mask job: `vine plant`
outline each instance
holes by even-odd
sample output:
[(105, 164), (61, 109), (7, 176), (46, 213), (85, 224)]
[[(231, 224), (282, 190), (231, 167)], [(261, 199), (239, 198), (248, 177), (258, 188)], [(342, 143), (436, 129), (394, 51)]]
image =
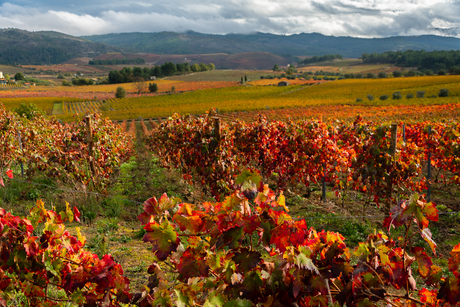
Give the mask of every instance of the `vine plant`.
[[(246, 171), (234, 181), (239, 185), (235, 192), (221, 202), (192, 205), (164, 195), (158, 200), (154, 197), (144, 202), (144, 211), (139, 217), (146, 231), (143, 241), (151, 243), (156, 260), (147, 270), (151, 274), (149, 286), (134, 302), (140, 306), (322, 306), (330, 305), (375, 306), (379, 301), (394, 306), (414, 306), (418, 304), (437, 306), (443, 304), (458, 305), (460, 278), (460, 244), (454, 247), (449, 260), (450, 277), (442, 277), (441, 269), (433, 263), (426, 250), (411, 245), (414, 236), (420, 235), (430, 245), (433, 255), (436, 251), (436, 243), (432, 240), (428, 221), (437, 221), (438, 215), (435, 204), (426, 202), (416, 194), (391, 209), (391, 216), (384, 222), (387, 228), (397, 227), (404, 229), (404, 235), (393, 239), (383, 232), (374, 232), (353, 251), (346, 246), (344, 237), (338, 233), (309, 228), (305, 220), (296, 220), (289, 215), (283, 194), (277, 195), (262, 182), (258, 173)], [(418, 286), (412, 272), (416, 262), (418, 266), (416, 270), (425, 286)], [(258, 190), (253, 193), (254, 185)]]
[(123, 276), (123, 270), (110, 255), (106, 255), (101, 259), (96, 255), (84, 249), (85, 239), (77, 228), (77, 237), (71, 235), (65, 228), (64, 222), (79, 221), (80, 213), (75, 206), (72, 210), (68, 203), (65, 211), (58, 213), (45, 209), (43, 202), (39, 200), (31, 210), (29, 218), (21, 218), (13, 215), (0, 207), (0, 306), (8, 306), (7, 302), (17, 293), (21, 293), (25, 298), (29, 306), (66, 306), (71, 303), (83, 306), (119, 306), (123, 302), (128, 303), (131, 297), (129, 289), (129, 280)]

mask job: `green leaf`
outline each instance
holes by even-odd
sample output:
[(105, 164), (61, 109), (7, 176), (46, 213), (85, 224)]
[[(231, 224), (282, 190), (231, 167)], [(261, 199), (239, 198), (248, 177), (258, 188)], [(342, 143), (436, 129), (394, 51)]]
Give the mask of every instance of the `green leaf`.
[(314, 264), (311, 258), (307, 257), (307, 255), (303, 253), (299, 253), (299, 254), (296, 259), (297, 264), (300, 268), (309, 270), (310, 271), (317, 273), (315, 274), (320, 274), (317, 268)]
[(259, 186), (260, 182), (262, 181), (262, 177), (259, 173), (250, 171), (251, 170), (244, 170), (236, 179), (235, 183), (239, 185), (244, 184), (244, 183), (249, 181), (253, 183), (257, 186)]
[(167, 221), (165, 221), (160, 225), (155, 222), (150, 222), (144, 227), (148, 232), (144, 235), (143, 242), (151, 242), (153, 246), (153, 251), (156, 256), (162, 261), (166, 259), (172, 252), (176, 251), (178, 245), (180, 241), (172, 225)]
[(207, 299), (203, 306), (204, 307), (220, 307), (224, 306), (225, 302), (224, 297), (223, 299), (222, 295), (216, 295), (212, 297)]
[(179, 307), (185, 307), (189, 306), (189, 298), (180, 291), (176, 289), (174, 289), (175, 292), (177, 296), (176, 306)]
[(253, 305), (253, 303), (252, 302), (248, 300), (236, 299), (237, 300), (232, 300), (225, 303), (224, 307), (252, 307)]
[(78, 288), (74, 290), (74, 291), (70, 296), (71, 301), (76, 304), (79, 305), (83, 304), (85, 301), (85, 297), (81, 290)]

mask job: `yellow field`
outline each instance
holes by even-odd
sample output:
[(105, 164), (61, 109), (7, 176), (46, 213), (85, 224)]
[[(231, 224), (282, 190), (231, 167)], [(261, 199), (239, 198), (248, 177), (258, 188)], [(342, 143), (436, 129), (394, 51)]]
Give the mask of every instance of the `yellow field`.
[[(50, 114), (53, 109), (53, 104), (57, 103), (53, 114), (64, 120), (76, 120), (75, 114), (82, 115), (89, 112), (100, 112), (112, 120), (166, 117), (174, 113), (185, 114), (202, 114), (213, 108), (222, 113), (263, 110), (270, 110), (326, 106), (359, 106), (363, 107), (378, 106), (411, 106), (415, 109), (419, 106), (457, 104), (460, 96), (460, 76), (432, 76), (425, 77), (390, 78), (382, 79), (354, 79), (330, 81), (310, 85), (306, 84), (316, 81), (288, 81), (292, 84), (286, 87), (270, 86), (262, 86), (273, 82), (277, 83), (281, 80), (256, 80), (242, 86), (235, 82), (213, 81), (184, 81), (162, 80), (156, 81), (163, 94), (149, 94), (139, 95), (132, 93), (135, 89), (134, 84), (127, 84), (63, 87), (41, 87), (28, 90), (1, 92), (5, 95), (0, 95), (0, 102), (8, 109), (16, 108), (20, 103), (33, 103)], [(119, 85), (132, 92), (124, 99), (114, 99), (112, 94)], [(437, 96), (441, 88), (449, 89), (449, 98), (432, 98), (433, 94)], [(406, 99), (407, 93), (416, 96), (417, 91), (425, 91), (425, 98)], [(399, 90), (404, 98), (393, 101), (392, 94)], [(111, 93), (104, 98), (94, 99), (97, 95), (92, 93), (100, 93), (106, 91)], [(177, 89), (175, 93), (164, 94), (173, 86)], [(381, 95), (389, 95), (388, 100), (378, 100)], [(368, 100), (367, 95), (375, 96), (373, 101)], [(17, 97), (8, 99), (8, 95)], [(362, 101), (356, 102), (360, 97)]]
[[(306, 105), (318, 105), (318, 101), (328, 101), (329, 104), (337, 103), (342, 104), (348, 104), (355, 103), (357, 98), (362, 98), (364, 103), (368, 100), (366, 95), (373, 95), (375, 99), (373, 104), (421, 104), (440, 103), (440, 101), (428, 97), (438, 94), (440, 89), (445, 88), (449, 89), (450, 93), (450, 97), (444, 98), (443, 103), (449, 103), (456, 102), (460, 93), (460, 76), (434, 76), (430, 77), (419, 77), (397, 78), (375, 79), (351, 79), (322, 83), (321, 85), (308, 87), (304, 90), (293, 93), (288, 96), (292, 99), (304, 99)], [(417, 91), (425, 91), (425, 99), (406, 99), (405, 96), (411, 92), (415, 97)], [(396, 101), (391, 99), (392, 95), (395, 91), (400, 91), (404, 98)], [(379, 97), (383, 95), (389, 95), (389, 100), (383, 101), (379, 101)]]
[[(68, 104), (63, 108), (64, 114), (57, 117), (65, 119), (76, 113), (92, 112), (100, 108), (106, 110), (101, 114), (115, 120), (140, 118), (153, 118), (170, 116), (174, 113), (185, 114), (202, 114), (213, 108), (217, 109), (221, 113), (227, 113), (243, 111), (270, 110), (305, 107), (354, 105), (363, 107), (370, 106), (411, 106), (415, 108), (419, 106), (443, 104), (457, 104), (460, 93), (460, 76), (437, 76), (431, 77), (394, 78), (382, 79), (353, 79), (336, 81), (307, 86), (303, 85), (292, 85), (287, 87), (269, 86), (241, 86), (216, 89), (207, 89), (169, 95), (132, 97), (123, 99), (110, 99), (103, 108), (101, 104), (85, 102), (80, 105), (78, 103)], [(437, 95), (442, 88), (448, 88), (451, 94), (446, 98), (431, 98), (432, 95)], [(425, 91), (425, 98), (417, 98), (407, 99), (405, 95), (410, 93), (416, 96), (416, 91)], [(392, 93), (399, 90), (404, 97), (399, 100), (392, 100)], [(380, 95), (389, 95), (389, 100), (379, 100)], [(371, 102), (367, 98), (368, 93), (376, 98)], [(356, 98), (362, 98), (362, 102), (357, 102)]]
[[(53, 87), (51, 91), (64, 92), (74, 92), (95, 93), (97, 92), (114, 93), (119, 86), (123, 87), (126, 91), (130, 92), (134, 92), (136, 89), (134, 83), (124, 83), (122, 84), (105, 84), (99, 85), (77, 86), (61, 86)], [(144, 82), (148, 86), (149, 83), (157, 83), (160, 91), (165, 91), (170, 90), (172, 85), (175, 85), (182, 82), (178, 81), (168, 80), (159, 80), (157, 81)], [(42, 86), (37, 86), (34, 88), (29, 89), (29, 91), (43, 91), (50, 90), (50, 87)]]
[[(28, 104), (33, 104), (38, 105), (36, 106), (47, 113), (45, 114), (51, 115), (53, 109), (54, 103), (62, 101), (63, 97), (25, 97), (23, 98), (0, 98), (0, 105), (3, 105), (7, 110), (11, 110), (18, 107), (21, 103)], [(66, 100), (71, 101), (77, 101), (77, 99), (66, 98)]]

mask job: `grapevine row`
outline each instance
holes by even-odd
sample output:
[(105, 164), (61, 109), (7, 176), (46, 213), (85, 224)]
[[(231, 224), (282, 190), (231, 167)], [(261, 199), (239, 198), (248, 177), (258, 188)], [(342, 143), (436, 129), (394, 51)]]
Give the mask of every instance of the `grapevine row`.
[[(22, 162), (25, 168), (27, 176), (32, 176), (37, 172), (44, 172), (51, 177), (58, 177), (65, 181), (72, 182), (79, 182), (87, 185), (91, 184), (98, 188), (104, 189), (112, 173), (116, 171), (123, 161), (129, 158), (133, 150), (133, 136), (127, 134), (107, 119), (103, 119), (97, 115), (93, 116), (90, 131), (85, 123), (80, 121), (73, 124), (61, 123), (55, 119), (47, 119), (38, 114), (33, 120), (18, 117), (15, 113), (7, 111), (0, 107), (0, 170), (8, 168), (14, 163)], [(87, 139), (90, 132), (91, 139)]]
[[(158, 154), (165, 164), (181, 169), (186, 178), (200, 182), (209, 187), (216, 197), (227, 190), (233, 185), (233, 176), (246, 167), (251, 167), (260, 171), (266, 178), (275, 173), (280, 188), (290, 183), (320, 184), (324, 178), (337, 193), (348, 187), (365, 193), (378, 203), (383, 200), (389, 206), (396, 198), (409, 195), (414, 192), (425, 192), (429, 183), (421, 171), (430, 152), (433, 166), (452, 174), (451, 180), (458, 184), (460, 172), (460, 129), (458, 123), (422, 123), (405, 125), (406, 143), (402, 136), (402, 124), (399, 125), (396, 149), (392, 149), (390, 125), (377, 125), (364, 121), (359, 117), (352, 123), (326, 123), (319, 120), (307, 120), (292, 122), (268, 121), (262, 117), (256, 122), (246, 123), (237, 121), (228, 123), (221, 123), (219, 133), (217, 133), (212, 114), (202, 117), (174, 116), (151, 131), (147, 141), (152, 151)], [(427, 132), (431, 125), (431, 135)]]
[[(245, 171), (235, 179), (235, 189), (222, 202), (191, 204), (164, 195), (158, 200), (153, 197), (144, 202), (142, 213), (138, 217), (145, 229), (144, 242), (151, 244), (154, 260), (148, 268), (149, 280), (141, 293), (130, 293), (129, 280), (123, 276), (123, 270), (109, 254), (101, 258), (83, 249), (85, 240), (78, 232), (77, 237), (71, 236), (63, 224), (80, 216), (77, 208), (67, 210), (59, 214), (45, 209), (41, 201), (32, 209), (28, 219), (14, 216), (0, 208), (0, 272), (2, 279), (0, 286), (0, 306), (7, 306), (8, 299), (15, 293), (22, 293), (32, 306), (64, 306), (70, 302), (84, 306), (120, 306), (124, 303), (140, 306), (327, 306), (378, 306), (385, 303), (394, 306), (459, 306), (460, 289), (460, 243), (450, 253), (447, 275), (434, 264), (429, 254), (436, 254), (436, 244), (432, 239), (428, 224), (439, 219), (435, 204), (427, 202), (416, 194), (392, 208), (390, 216), (384, 222), (384, 228), (398, 227), (405, 231), (405, 236), (394, 239), (382, 231), (371, 234), (352, 251), (347, 247), (345, 238), (339, 233), (309, 228), (305, 220), (294, 220), (289, 214), (283, 194), (276, 195), (262, 180), (258, 172)], [(412, 238), (420, 236), (430, 246), (431, 252), (411, 244)], [(39, 224), (45, 225), (40, 232), (36, 229)], [(56, 290), (65, 293), (56, 297)]]

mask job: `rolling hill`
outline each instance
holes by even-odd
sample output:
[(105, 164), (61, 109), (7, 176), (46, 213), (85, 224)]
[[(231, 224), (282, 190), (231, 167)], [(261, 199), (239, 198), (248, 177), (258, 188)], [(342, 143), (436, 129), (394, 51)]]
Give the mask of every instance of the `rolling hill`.
[(32, 32), (16, 29), (0, 29), (0, 64), (23, 64), (27, 65), (40, 64), (55, 64), (65, 62), (73, 58), (86, 56), (93, 57), (97, 55), (120, 50), (121, 48), (107, 45), (102, 43), (89, 41), (83, 38), (71, 36), (57, 32), (47, 31)]
[[(423, 49), (427, 51), (440, 50), (460, 50), (460, 39), (430, 35), (418, 36), (365, 39), (361, 38), (327, 36), (316, 33), (304, 33), (292, 35), (279, 35), (263, 33), (214, 35), (204, 34), (190, 31), (185, 33), (164, 32), (150, 33), (123, 33), (76, 37), (57, 32), (47, 31), (32, 32), (16, 29), (0, 29), (0, 64), (20, 64), (24, 65), (64, 63), (72, 59), (85, 57), (92, 58), (105, 54), (120, 54), (124, 57), (128, 54), (135, 54), (131, 56), (146, 58), (146, 62), (162, 64), (167, 61), (180, 62), (187, 58), (192, 63), (197, 62), (214, 63), (218, 68), (249, 69), (265, 69), (274, 63), (281, 65), (295, 62), (300, 57), (329, 54), (340, 54), (344, 57), (353, 58), (358, 58), (364, 53), (404, 50), (410, 49), (417, 50)], [(140, 57), (138, 53), (145, 54)]]
[(189, 54), (226, 53), (230, 54), (252, 52), (269, 52), (274, 54), (295, 56), (308, 55), (340, 54), (345, 57), (356, 58), (360, 57), (362, 53), (367, 53), (413, 49), (430, 51), (437, 50), (455, 50), (460, 49), (460, 39), (430, 35), (364, 39), (366, 38), (342, 37), (327, 36), (316, 33), (304, 33), (292, 35), (279, 35), (264, 33), (215, 35), (205, 34), (190, 31), (185, 33), (164, 32), (150, 33), (126, 33), (86, 36), (82, 37), (95, 42), (101, 42), (129, 50), (136, 50), (136, 52), (142, 52), (158, 54)]

